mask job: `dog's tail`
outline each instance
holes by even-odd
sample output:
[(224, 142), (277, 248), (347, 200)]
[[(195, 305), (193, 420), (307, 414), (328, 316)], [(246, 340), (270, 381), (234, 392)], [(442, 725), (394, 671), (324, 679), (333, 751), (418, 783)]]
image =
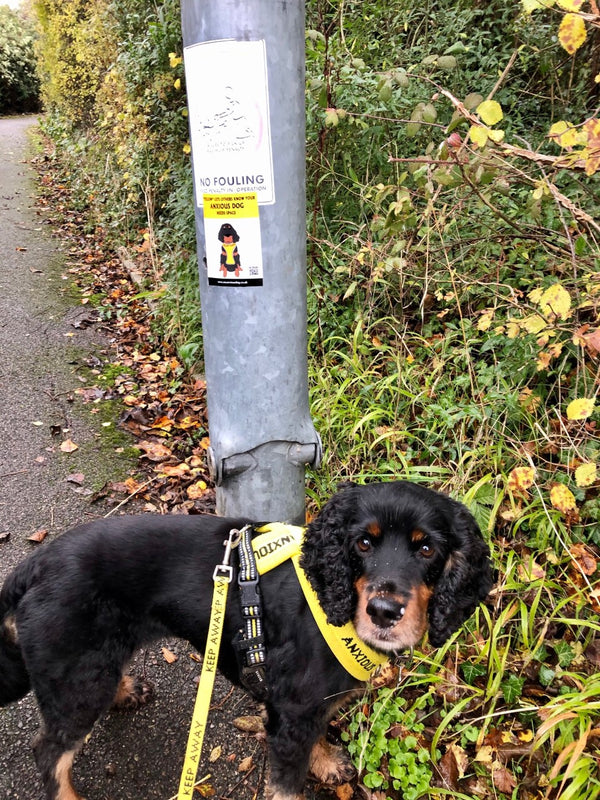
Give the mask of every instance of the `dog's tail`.
[(22, 698), (30, 690), (30, 682), (19, 644), (17, 628), (14, 613), (21, 598), (27, 589), (28, 581), (28, 576), (21, 566), (8, 577), (0, 593), (0, 707)]

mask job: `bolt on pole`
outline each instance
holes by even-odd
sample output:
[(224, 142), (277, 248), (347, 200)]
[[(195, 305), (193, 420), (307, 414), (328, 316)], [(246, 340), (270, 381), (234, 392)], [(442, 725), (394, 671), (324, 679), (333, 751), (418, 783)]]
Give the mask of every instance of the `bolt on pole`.
[(210, 443), (209, 460), (217, 488), (217, 514), (246, 515), (262, 520), (305, 521), (305, 465), (319, 466), (322, 445), (310, 417), (308, 401), (306, 310), (304, 7), (303, 0), (182, 0), (182, 26), (192, 157)]

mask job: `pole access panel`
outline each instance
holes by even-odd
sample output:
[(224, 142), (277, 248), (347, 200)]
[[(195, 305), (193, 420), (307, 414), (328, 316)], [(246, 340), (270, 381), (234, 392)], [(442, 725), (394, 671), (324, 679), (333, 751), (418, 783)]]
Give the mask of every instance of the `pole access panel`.
[(246, 515), (262, 520), (305, 521), (305, 465), (318, 466), (321, 454), (320, 440), (311, 420), (308, 401), (306, 311), (304, 4), (301, 0), (182, 0), (182, 28), (192, 157), (210, 443), (209, 461), (217, 488), (217, 514)]

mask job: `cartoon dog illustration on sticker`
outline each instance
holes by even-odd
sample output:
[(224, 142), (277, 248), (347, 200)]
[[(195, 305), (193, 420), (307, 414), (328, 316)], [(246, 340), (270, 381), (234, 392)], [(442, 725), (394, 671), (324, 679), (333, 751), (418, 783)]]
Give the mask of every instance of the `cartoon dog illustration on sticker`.
[(224, 277), (238, 277), (242, 270), (237, 243), (240, 238), (234, 227), (229, 223), (224, 223), (221, 227), (218, 234), (218, 238), (221, 243), (220, 270)]

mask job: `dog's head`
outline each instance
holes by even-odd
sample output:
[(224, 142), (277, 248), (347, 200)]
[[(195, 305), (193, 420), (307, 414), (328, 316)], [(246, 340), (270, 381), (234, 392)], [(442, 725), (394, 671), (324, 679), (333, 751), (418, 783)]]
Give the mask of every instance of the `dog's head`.
[(321, 512), (307, 528), (301, 562), (330, 623), (338, 626), (352, 620), (361, 639), (373, 647), (385, 651), (396, 651), (417, 644), (428, 628), (431, 644), (439, 647), (470, 615), (492, 588), (492, 576), (488, 548), (472, 515), (464, 506), (445, 495), (408, 482), (391, 482), (361, 486), (348, 484), (327, 502)]

